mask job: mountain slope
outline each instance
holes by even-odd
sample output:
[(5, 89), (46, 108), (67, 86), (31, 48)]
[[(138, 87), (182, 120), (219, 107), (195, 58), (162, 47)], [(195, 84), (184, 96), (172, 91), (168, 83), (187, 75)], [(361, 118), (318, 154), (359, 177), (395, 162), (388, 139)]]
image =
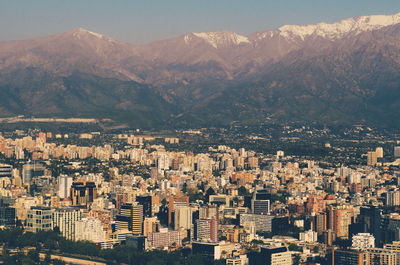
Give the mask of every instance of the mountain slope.
[(5, 116), (18, 114), (48, 116), (106, 117), (143, 126), (200, 126), (228, 124), (233, 122), (250, 123), (273, 120), (286, 120), (329, 123), (367, 123), (400, 127), (400, 67), (400, 14), (385, 16), (366, 16), (347, 19), (331, 24), (324, 23), (300, 26), (290, 25), (245, 36), (227, 31), (192, 33), (174, 38), (141, 45), (134, 45), (115, 41), (106, 36), (83, 29), (75, 29), (62, 34), (29, 40), (0, 42), (0, 115)]

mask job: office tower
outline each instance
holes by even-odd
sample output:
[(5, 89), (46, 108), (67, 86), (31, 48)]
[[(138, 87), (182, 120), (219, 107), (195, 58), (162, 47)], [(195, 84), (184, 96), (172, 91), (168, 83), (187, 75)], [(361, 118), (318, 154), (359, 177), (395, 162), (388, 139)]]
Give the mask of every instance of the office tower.
[(383, 158), (384, 156), (384, 151), (382, 147), (377, 147), (375, 151), (377, 158)]
[(0, 226), (15, 226), (16, 224), (16, 209), (11, 206), (14, 204), (14, 200), (12, 198), (6, 197), (1, 197), (0, 195)]
[(177, 206), (176, 208), (175, 206), (174, 221), (174, 230), (184, 229), (188, 230), (191, 228), (192, 222), (192, 211), (190, 207), (188, 206)]
[(370, 233), (375, 237), (375, 241), (376, 245), (381, 246), (382, 244), (382, 212), (383, 211), (378, 208), (372, 206), (370, 207), (362, 207), (360, 208), (360, 212), (357, 218), (358, 223), (362, 224), (361, 225), (362, 232), (366, 233)]
[(78, 181), (72, 183), (71, 189), (70, 191), (71, 195), (72, 205), (87, 205), (88, 203), (92, 203), (97, 196), (97, 190), (96, 186), (94, 182)]
[(143, 206), (144, 216), (147, 217), (151, 217), (152, 215), (152, 196), (148, 195), (146, 196), (138, 196), (136, 197), (136, 201), (141, 205)]
[(116, 227), (117, 231), (121, 231), (126, 230), (130, 231), (134, 234), (138, 235), (142, 234), (143, 220), (143, 206), (139, 204), (137, 202), (132, 204), (128, 203), (121, 206), (120, 212), (116, 217)]
[(53, 212), (51, 208), (45, 207), (35, 206), (28, 210), (25, 230), (29, 232), (37, 232), (42, 230), (47, 231), (52, 229), (52, 212)]
[(317, 232), (310, 230), (308, 231), (302, 232), (301, 231), (299, 235), (299, 239), (300, 241), (309, 242), (317, 242), (318, 236)]
[(194, 228), (195, 239), (198, 241), (209, 242), (218, 242), (218, 221), (214, 219), (197, 219)]
[(81, 211), (77, 209), (57, 209), (53, 212), (52, 217), (52, 225), (53, 229), (57, 228), (60, 232), (62, 236), (69, 240), (75, 240), (75, 226), (76, 222), (82, 219), (82, 211)]
[(358, 233), (352, 237), (352, 248), (357, 249), (366, 250), (364, 249), (374, 248), (375, 246), (375, 240), (374, 236), (368, 233)]
[(106, 238), (106, 234), (104, 230), (103, 226), (100, 220), (96, 218), (83, 218), (80, 220), (76, 221), (75, 226), (75, 240), (78, 241), (82, 241), (101, 242), (105, 240)]
[(24, 165), (23, 166), (22, 170), (23, 182), (25, 184), (29, 184), (33, 178), (37, 177), (42, 176), (45, 174), (45, 169), (43, 165), (35, 163), (29, 163)]
[(168, 198), (168, 225), (171, 225), (173, 220), (173, 216), (174, 210), (176, 206), (189, 206), (189, 197), (185, 195), (175, 195), (177, 196), (172, 196)]
[(253, 253), (249, 255), (249, 265), (292, 265), (292, 257), (291, 252), (290, 252), (285, 248), (287, 247), (276, 247), (270, 246), (272, 247), (261, 247), (261, 248), (260, 252)]
[(58, 178), (58, 197), (59, 195), (60, 199), (64, 199), (69, 197), (71, 193), (70, 192), (73, 181), (73, 177), (63, 175)]
[(13, 168), (12, 165), (2, 164), (0, 164), (0, 178), (3, 177), (12, 177)]
[(251, 207), (252, 213), (257, 214), (261, 214), (268, 215), (270, 212), (270, 194), (265, 190), (259, 190), (254, 192), (253, 197), (251, 201)]
[(354, 210), (352, 206), (347, 206), (343, 205), (345, 206), (330, 207), (329, 210), (329, 229), (332, 229), (336, 236), (342, 238), (347, 239), (349, 235), (349, 226), (352, 222), (352, 218), (354, 217)]
[(394, 157), (396, 158), (400, 158), (400, 146), (395, 146), (394, 149)]
[(326, 213), (320, 213), (313, 216), (311, 216), (311, 228), (312, 230), (317, 232), (319, 234), (317, 235), (322, 235), (325, 230), (326, 232), (327, 228), (327, 218)]
[(400, 204), (400, 190), (396, 189), (394, 190), (390, 190), (387, 192), (386, 203), (387, 206), (399, 206)]
[(377, 155), (375, 151), (371, 151), (367, 153), (367, 165), (370, 166), (375, 166), (377, 163)]

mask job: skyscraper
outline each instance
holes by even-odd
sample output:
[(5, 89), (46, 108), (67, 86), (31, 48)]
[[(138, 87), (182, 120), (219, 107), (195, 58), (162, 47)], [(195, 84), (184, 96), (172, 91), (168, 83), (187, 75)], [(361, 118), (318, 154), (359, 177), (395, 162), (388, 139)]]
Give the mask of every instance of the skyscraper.
[(123, 205), (122, 204), (120, 212), (116, 217), (116, 227), (117, 231), (127, 230), (132, 232), (133, 233), (138, 235), (142, 234), (143, 220), (143, 206), (137, 203), (132, 204), (128, 203)]
[(251, 207), (252, 213), (257, 214), (261, 214), (268, 215), (270, 212), (270, 194), (265, 190), (259, 190), (254, 192), (253, 197), (251, 201)]
[(375, 166), (377, 163), (377, 155), (375, 151), (371, 151), (367, 153), (367, 165), (370, 166)]
[(76, 222), (82, 219), (82, 213), (83, 212), (78, 209), (58, 209), (53, 212), (52, 217), (52, 227), (53, 229), (58, 228), (62, 236), (69, 240), (75, 240), (75, 226)]
[(195, 225), (195, 238), (197, 241), (208, 242), (218, 242), (218, 221), (214, 219), (197, 219)]
[(60, 198), (61, 199), (67, 198), (70, 196), (70, 192), (73, 181), (73, 178), (69, 176), (63, 175), (58, 178), (58, 195)]
[(45, 172), (45, 167), (44, 169), (43, 165), (35, 163), (29, 163), (24, 165), (23, 166), (22, 170), (23, 182), (25, 184), (29, 184), (34, 177), (43, 176)]
[(71, 190), (70, 190), (72, 202), (73, 205), (87, 205), (88, 203), (92, 203), (97, 196), (97, 191), (96, 184), (93, 182), (77, 181), (72, 183)]
[(354, 216), (354, 210), (352, 206), (346, 205), (342, 205), (344, 206), (330, 207), (329, 210), (329, 229), (332, 229), (335, 233), (337, 237), (343, 238), (347, 239), (349, 235), (349, 226), (352, 222), (352, 220)]
[(143, 213), (145, 217), (151, 217), (152, 215), (152, 196), (148, 195), (146, 196), (138, 196), (136, 197), (136, 201), (141, 205), (143, 206)]
[(187, 230), (191, 228), (192, 222), (192, 211), (190, 207), (188, 206), (179, 206), (175, 208), (174, 221), (174, 229), (177, 230), (181, 229), (185, 229)]

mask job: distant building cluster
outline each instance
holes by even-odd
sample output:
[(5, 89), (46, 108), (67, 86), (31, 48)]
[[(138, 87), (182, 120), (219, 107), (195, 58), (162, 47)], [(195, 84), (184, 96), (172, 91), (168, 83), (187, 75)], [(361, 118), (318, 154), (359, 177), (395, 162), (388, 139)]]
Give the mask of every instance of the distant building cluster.
[[(40, 132), (36, 135), (11, 138), (0, 137), (0, 151), (4, 161), (0, 166), (0, 227), (21, 227), (27, 232), (55, 230), (68, 240), (93, 242), (104, 248), (111, 248), (120, 244), (132, 245), (142, 251), (156, 249), (173, 250), (187, 248), (212, 260), (225, 259), (227, 265), (290, 264), (400, 264), (400, 205), (399, 170), (388, 170), (397, 163), (385, 165), (379, 161), (384, 157), (383, 147), (367, 153), (365, 165), (326, 167), (322, 162), (286, 155), (284, 151), (266, 154), (240, 148), (236, 149), (224, 145), (210, 146), (206, 152), (170, 151), (161, 143), (178, 146), (181, 142), (178, 137), (164, 137), (159, 144), (154, 136), (115, 135), (90, 146), (78, 145), (83, 141), (94, 141), (102, 135), (97, 133), (81, 134), (75, 137)], [(400, 160), (400, 147), (395, 146), (393, 155)], [(60, 144), (60, 139), (68, 139), (69, 144)], [(188, 135), (198, 131), (187, 131)]]

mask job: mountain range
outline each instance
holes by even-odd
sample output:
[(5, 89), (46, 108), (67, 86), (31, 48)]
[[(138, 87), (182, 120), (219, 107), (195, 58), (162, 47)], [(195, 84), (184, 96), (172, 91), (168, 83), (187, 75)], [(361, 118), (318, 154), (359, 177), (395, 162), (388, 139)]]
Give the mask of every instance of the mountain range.
[(274, 121), (314, 122), (324, 124), (349, 124), (362, 123), (383, 126), (400, 127), (400, 32), (400, 14), (355, 17), (330, 24), (322, 23), (311, 25), (289, 25), (244, 36), (228, 31), (194, 33), (141, 45), (136, 45), (117, 41), (103, 35), (80, 28), (56, 35), (26, 40), (0, 42), (0, 116), (23, 115), (41, 117), (85, 117), (108, 118), (134, 126), (155, 127), (180, 126), (185, 127), (216, 126), (234, 123), (249, 124)]

